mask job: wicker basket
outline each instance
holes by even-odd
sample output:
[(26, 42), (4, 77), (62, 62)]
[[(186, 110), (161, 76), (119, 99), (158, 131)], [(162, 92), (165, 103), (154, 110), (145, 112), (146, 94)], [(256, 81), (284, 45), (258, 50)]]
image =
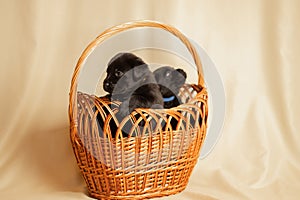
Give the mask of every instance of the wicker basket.
[[(115, 26), (103, 32), (85, 49), (78, 62), (73, 75), (70, 92), (69, 112), (71, 141), (78, 165), (87, 184), (90, 195), (95, 198), (102, 199), (145, 199), (170, 195), (183, 191), (186, 187), (192, 171), (197, 161), (206, 133), (208, 109), (207, 104), (207, 91), (204, 85), (201, 63), (197, 52), (186, 37), (173, 27), (153, 21), (137, 21)], [(111, 102), (106, 99), (77, 91), (77, 81), (79, 72), (91, 51), (103, 41), (117, 33), (138, 27), (152, 27), (166, 30), (180, 39), (185, 45), (191, 54), (198, 69), (198, 84), (185, 85), (181, 88), (180, 95), (183, 104), (177, 107), (169, 109), (137, 109), (119, 123), (115, 117), (119, 102)], [(135, 132), (136, 137), (123, 137), (121, 133), (122, 128), (129, 125), (132, 136)], [(113, 119), (118, 127), (115, 139), (111, 137), (110, 124)], [(101, 116), (104, 125), (103, 134), (100, 137), (97, 116)], [(178, 122), (176, 128), (170, 124), (173, 119)], [(140, 121), (144, 121), (143, 129), (139, 128)], [(115, 105), (115, 109), (111, 109), (111, 105)]]

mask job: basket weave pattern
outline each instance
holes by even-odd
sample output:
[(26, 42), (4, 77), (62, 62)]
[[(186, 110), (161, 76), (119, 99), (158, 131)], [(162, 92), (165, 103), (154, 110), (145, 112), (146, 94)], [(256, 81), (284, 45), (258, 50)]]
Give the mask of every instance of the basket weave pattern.
[[(188, 41), (180, 32), (173, 28), (156, 22), (144, 21), (129, 23), (114, 27), (102, 33), (83, 53), (77, 65), (73, 76), (70, 95), (70, 108), (69, 106), (71, 140), (75, 156), (79, 167), (87, 184), (90, 196), (100, 199), (144, 199), (175, 194), (185, 189), (193, 169), (196, 163), (205, 137), (208, 111), (207, 104), (207, 91), (203, 84), (202, 69), (200, 60), (194, 49)], [(185, 85), (181, 88), (180, 97), (183, 103), (177, 107), (169, 109), (146, 109), (140, 108), (135, 110), (126, 118), (119, 122), (115, 117), (120, 102), (111, 102), (106, 99), (77, 91), (77, 77), (80, 69), (90, 51), (111, 35), (133, 27), (151, 27), (162, 28), (172, 33), (181, 39), (193, 56), (198, 69), (199, 79), (198, 85)], [(118, 127), (116, 138), (112, 138), (110, 126), (112, 119)], [(123, 137), (121, 130), (130, 124), (130, 137)], [(102, 117), (104, 127), (98, 127), (97, 115)], [(176, 128), (171, 124), (175, 119), (177, 123)], [(139, 125), (142, 120), (145, 124), (141, 129)]]

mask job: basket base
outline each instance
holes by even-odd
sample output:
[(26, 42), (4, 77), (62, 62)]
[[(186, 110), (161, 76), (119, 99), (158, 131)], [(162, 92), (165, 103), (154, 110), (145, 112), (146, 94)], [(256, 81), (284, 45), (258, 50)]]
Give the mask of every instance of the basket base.
[(183, 191), (186, 187), (186, 185), (184, 185), (182, 186), (177, 188), (167, 189), (169, 190), (164, 189), (163, 191), (159, 190), (152, 192), (145, 192), (141, 193), (137, 192), (136, 194), (128, 195), (105, 195), (97, 193), (91, 192), (89, 192), (90, 196), (93, 198), (95, 198), (101, 200), (121, 200), (119, 199), (125, 200), (129, 200), (136, 199), (134, 200), (145, 199), (149, 199), (167, 196), (174, 195), (179, 193)]

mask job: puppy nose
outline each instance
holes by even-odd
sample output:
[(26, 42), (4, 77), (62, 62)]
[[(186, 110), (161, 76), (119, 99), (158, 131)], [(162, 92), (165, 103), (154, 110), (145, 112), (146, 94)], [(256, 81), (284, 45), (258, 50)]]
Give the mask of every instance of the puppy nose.
[(111, 86), (111, 85), (108, 81), (104, 81), (104, 88), (105, 90), (109, 90)]
[(109, 87), (110, 85), (110, 83), (109, 82), (105, 82), (104, 86), (105, 84), (105, 87)]

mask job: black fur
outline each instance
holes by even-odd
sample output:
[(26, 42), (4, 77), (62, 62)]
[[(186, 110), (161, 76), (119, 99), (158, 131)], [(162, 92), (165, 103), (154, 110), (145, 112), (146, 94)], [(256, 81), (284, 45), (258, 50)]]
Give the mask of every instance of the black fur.
[[(171, 67), (168, 66), (164, 66), (159, 68), (153, 72), (157, 82), (158, 83), (160, 87), (160, 91), (164, 99), (164, 108), (168, 108), (167, 109), (178, 106), (178, 105), (183, 104), (182, 103), (179, 96), (179, 91), (181, 87), (182, 87), (186, 80), (187, 75), (185, 71), (181, 69), (175, 69)], [(175, 118), (172, 118), (170, 122), (173, 130), (177, 130), (176, 129), (178, 122)]]
[[(110, 60), (108, 64), (107, 71), (107, 75), (103, 83), (103, 87), (105, 91), (109, 93), (107, 96), (112, 101), (116, 100), (121, 102), (118, 113), (117, 112), (116, 116), (119, 122), (126, 116), (130, 114), (134, 109), (139, 108), (163, 108), (163, 98), (160, 92), (159, 87), (156, 83), (153, 73), (149, 70), (148, 66), (142, 59), (131, 53), (119, 53)], [(122, 134), (126, 137), (126, 131)]]
[(167, 66), (164, 66), (159, 68), (153, 72), (156, 80), (160, 87), (160, 91), (164, 99), (165, 98), (166, 99), (172, 97), (176, 97), (172, 100), (164, 102), (164, 108), (170, 108), (175, 107), (181, 104), (182, 103), (179, 96), (179, 91), (185, 82), (187, 76), (185, 71), (181, 69), (175, 69), (171, 67)]

